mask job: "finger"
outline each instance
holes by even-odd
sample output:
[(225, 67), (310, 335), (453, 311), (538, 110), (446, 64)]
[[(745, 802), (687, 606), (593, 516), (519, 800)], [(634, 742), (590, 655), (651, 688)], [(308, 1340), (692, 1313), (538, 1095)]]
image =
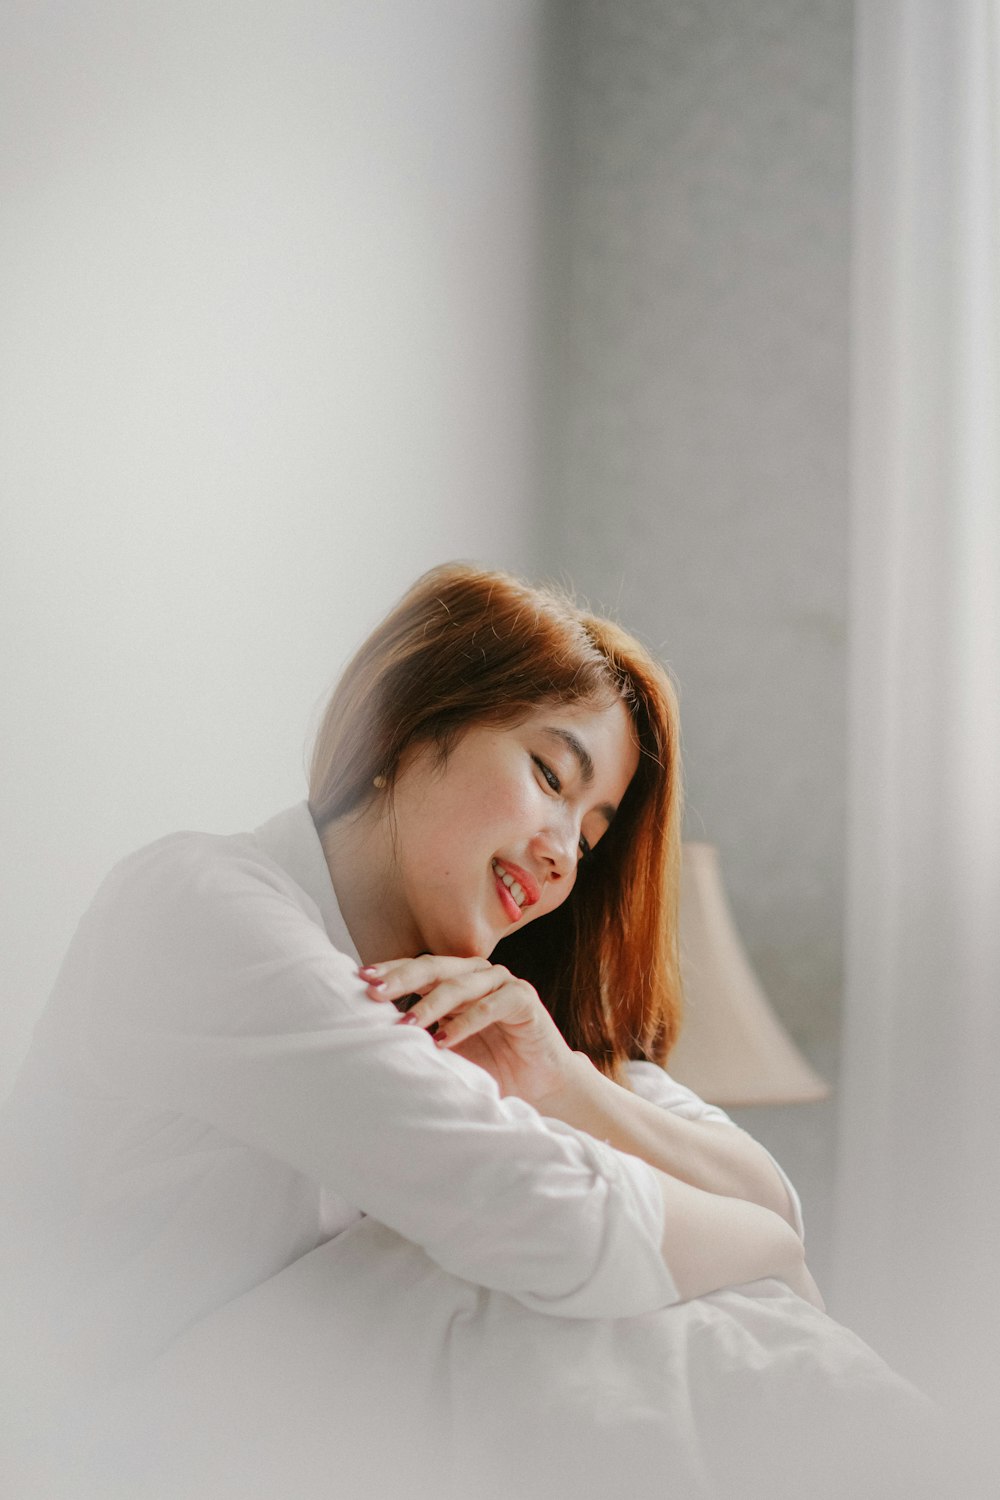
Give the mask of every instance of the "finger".
[(409, 958), (385, 961), (377, 964), (361, 965), (356, 969), (360, 977), (374, 987), (384, 983), (387, 978), (402, 965), (412, 962)]
[(471, 1002), (446, 1018), (446, 1025), (439, 1028), (434, 1040), (440, 1047), (453, 1047), (500, 1021), (511, 1023), (519, 1021), (530, 1022), (530, 1007), (526, 1003), (525, 987), (514, 981), (508, 981), (486, 995)]
[(357, 971), (367, 985), (372, 998), (393, 999), (410, 994), (426, 994), (431, 988), (445, 979), (464, 972), (488, 970), (491, 966), (485, 958), (465, 958), (427, 954), (420, 957), (389, 961), (365, 967)]
[(451, 1019), (465, 1007), (498, 991), (509, 979), (507, 971), (489, 965), (486, 969), (475, 970), (440, 982), (408, 1009), (400, 1024), (429, 1026), (447, 1018), (450, 1030)]
[(385, 982), (372, 966), (362, 966), (357, 971), (360, 977), (367, 987), (369, 998), (376, 1000), (383, 1000), (388, 999), (385, 989)]
[(408, 1001), (412, 996), (412, 992), (396, 983), (393, 978), (394, 971), (409, 960), (396, 960), (377, 965), (360, 966), (356, 972), (367, 988), (368, 998), (377, 1001), (392, 1001), (401, 1009), (405, 1009)]

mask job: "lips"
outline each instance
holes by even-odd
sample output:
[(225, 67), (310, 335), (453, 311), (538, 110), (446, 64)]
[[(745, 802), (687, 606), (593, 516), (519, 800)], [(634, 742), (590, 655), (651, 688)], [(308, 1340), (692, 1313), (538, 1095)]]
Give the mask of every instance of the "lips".
[(536, 903), (541, 895), (537, 883), (530, 874), (519, 867), (494, 858), (491, 863), (499, 897), (512, 923), (520, 920), (524, 908)]

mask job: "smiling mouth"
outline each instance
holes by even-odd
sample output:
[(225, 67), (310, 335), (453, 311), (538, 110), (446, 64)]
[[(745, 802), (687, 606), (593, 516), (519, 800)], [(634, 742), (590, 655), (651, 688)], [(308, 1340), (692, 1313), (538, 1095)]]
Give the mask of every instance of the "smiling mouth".
[(492, 859), (491, 865), (496, 880), (501, 901), (511, 921), (520, 921), (524, 907), (532, 903), (528, 893), (518, 880), (498, 860)]

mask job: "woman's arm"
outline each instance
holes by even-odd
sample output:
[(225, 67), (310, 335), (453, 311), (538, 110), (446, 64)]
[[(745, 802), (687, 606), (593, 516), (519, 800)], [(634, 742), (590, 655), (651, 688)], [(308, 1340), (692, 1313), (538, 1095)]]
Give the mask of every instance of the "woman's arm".
[(795, 1226), (787, 1192), (768, 1153), (744, 1132), (725, 1122), (686, 1119), (613, 1083), (581, 1053), (574, 1054), (573, 1087), (539, 1105), (541, 1112), (579, 1128), (621, 1151), (640, 1156), (655, 1170), (664, 1204), (663, 1257), (683, 1300), (767, 1277), (775, 1277), (822, 1311), (824, 1302), (805, 1263), (803, 1243)]
[(798, 1235), (802, 1224), (781, 1173), (767, 1151), (729, 1120), (687, 1119), (607, 1079), (582, 1052), (571, 1051), (532, 986), (487, 960), (425, 955), (366, 967), (361, 973), (373, 999), (392, 1000), (415, 992), (421, 997), (408, 1011), (403, 1021), (422, 1028), (437, 1024), (436, 1041), (490, 1073), (505, 1096), (521, 1097), (545, 1117), (563, 1122), (687, 1184), (722, 1197), (745, 1200), (774, 1212)]
[(721, 1197), (743, 1200), (768, 1210), (794, 1229), (794, 1216), (789, 1197), (768, 1153), (745, 1132), (721, 1122), (688, 1120), (623, 1088), (602, 1074), (582, 1052), (576, 1052), (566, 1087), (536, 1103), (540, 1113), (583, 1130), (624, 1152), (637, 1156), (673, 1179)]
[[(419, 994), (395, 1030), (418, 1030), (436, 1023), (436, 1043), (488, 1071), (508, 1097), (525, 1099), (542, 1116), (590, 1139), (620, 1162), (645, 1167), (659, 1208), (659, 1251), (680, 1300), (767, 1277), (778, 1277), (817, 1307), (823, 1304), (805, 1267), (802, 1241), (794, 1224), (769, 1205), (774, 1201), (791, 1214), (790, 1198), (768, 1153), (730, 1123), (686, 1120), (610, 1081), (584, 1055), (570, 1050), (531, 986), (484, 960), (425, 955), (371, 966), (359, 971), (374, 999)], [(748, 1201), (754, 1192), (769, 1202)]]
[(681, 1300), (660, 1252), (663, 1206), (651, 1166), (540, 1114), (521, 1099), (501, 1097), (496, 1082), (476, 1065), (438, 1049), (423, 1028), (402, 1024), (394, 1006), (372, 1006), (353, 960), (332, 947), (314, 903), (275, 863), (239, 842), (185, 833), (159, 842), (116, 866), (81, 925), (67, 978), (92, 1086), (141, 1110), (183, 1116), (294, 1169), (424, 1249), (441, 1268), (558, 1317), (629, 1317)]
[(663, 1257), (683, 1300), (767, 1277), (776, 1277), (809, 1302), (823, 1311), (823, 1300), (805, 1264), (803, 1244), (792, 1226), (766, 1207), (735, 1197), (727, 1197), (702, 1190), (654, 1168), (660, 1184), (664, 1202)]

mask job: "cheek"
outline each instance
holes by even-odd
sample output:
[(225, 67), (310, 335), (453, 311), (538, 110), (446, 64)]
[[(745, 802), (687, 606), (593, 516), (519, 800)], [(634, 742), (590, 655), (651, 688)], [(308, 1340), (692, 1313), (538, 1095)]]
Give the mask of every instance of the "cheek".
[(490, 827), (502, 843), (532, 833), (538, 818), (531, 788), (515, 782), (491, 782), (478, 779), (470, 784), (468, 810), (470, 819), (479, 819)]
[(543, 794), (515, 769), (498, 772), (496, 766), (470, 765), (455, 770), (447, 782), (439, 784), (420, 808), (420, 840), (424, 845), (431, 844), (448, 865), (463, 865), (470, 853), (491, 855), (502, 850), (516, 856), (543, 824), (545, 811)]

